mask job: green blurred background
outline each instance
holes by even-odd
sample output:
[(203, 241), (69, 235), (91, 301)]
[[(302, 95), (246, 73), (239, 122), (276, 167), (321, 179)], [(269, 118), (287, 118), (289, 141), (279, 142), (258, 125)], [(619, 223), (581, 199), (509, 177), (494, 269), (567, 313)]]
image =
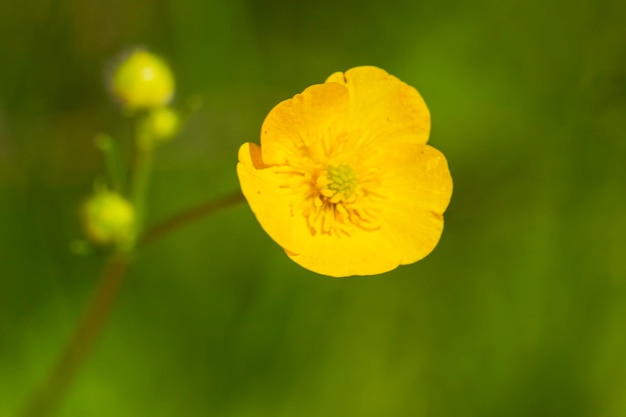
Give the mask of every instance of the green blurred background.
[(198, 93), (205, 102), (178, 139), (159, 152), (149, 193), (150, 222), (239, 188), (234, 168), (239, 144), (258, 140), (261, 123), (272, 106), (337, 71), (364, 64), (378, 65), (420, 90), (432, 112), (432, 145), (445, 152), (456, 184), (441, 243), (427, 259), (378, 277), (335, 279), (318, 276), (297, 266), (266, 236), (244, 203), (220, 212), (144, 249), (135, 259), (99, 344), (60, 409), (59, 416), (360, 416), (367, 417), (626, 416), (626, 1), (433, 1), (227, 0), (214, 1), (8, 0), (0, 7), (0, 416), (14, 416), (52, 367), (80, 317), (95, 286), (104, 257), (72, 255), (68, 243), (81, 236), (76, 210), (104, 166), (92, 142), (95, 134), (103, 131), (125, 139), (129, 125), (105, 94), (104, 79), (116, 55), (141, 44), (166, 57), (178, 77), (178, 105)]

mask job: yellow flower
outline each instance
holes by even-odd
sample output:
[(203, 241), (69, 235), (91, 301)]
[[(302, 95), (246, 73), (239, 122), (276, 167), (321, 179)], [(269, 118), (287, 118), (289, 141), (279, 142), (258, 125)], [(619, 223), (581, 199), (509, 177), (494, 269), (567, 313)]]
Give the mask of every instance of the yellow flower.
[(449, 203), (452, 191), (452, 181), (444, 155), (427, 144), (430, 128), (430, 114), (422, 98), (416, 90), (379, 68), (366, 66), (332, 74), (324, 84), (314, 85), (292, 98), (279, 103), (267, 116), (262, 126), (260, 147), (252, 142), (240, 146), (237, 170), (242, 191), (262, 227), (285, 251), (289, 257), (302, 266), (317, 273), (337, 277), (383, 273), (403, 264), (414, 263), (429, 254), (438, 243), (443, 229), (443, 214)]

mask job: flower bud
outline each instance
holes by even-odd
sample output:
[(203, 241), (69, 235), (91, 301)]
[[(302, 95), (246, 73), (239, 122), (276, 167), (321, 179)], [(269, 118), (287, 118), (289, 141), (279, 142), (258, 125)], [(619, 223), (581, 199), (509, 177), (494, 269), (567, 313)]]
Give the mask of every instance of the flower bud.
[(128, 243), (132, 238), (134, 233), (135, 217), (133, 206), (125, 199), (120, 195), (114, 192), (105, 189), (103, 190), (97, 190), (84, 204), (82, 208), (83, 228), (86, 235), (92, 242), (103, 245)]
[(158, 56), (143, 49), (136, 49), (126, 56), (116, 67), (110, 81), (111, 92), (116, 100), (130, 110), (145, 109), (164, 105), (171, 101), (175, 90), (175, 82), (174, 77), (168, 65)]
[(139, 146), (143, 149), (152, 149), (157, 144), (168, 141), (178, 132), (180, 123), (180, 118), (177, 112), (169, 107), (165, 106), (156, 108), (150, 111), (138, 126), (138, 134)]

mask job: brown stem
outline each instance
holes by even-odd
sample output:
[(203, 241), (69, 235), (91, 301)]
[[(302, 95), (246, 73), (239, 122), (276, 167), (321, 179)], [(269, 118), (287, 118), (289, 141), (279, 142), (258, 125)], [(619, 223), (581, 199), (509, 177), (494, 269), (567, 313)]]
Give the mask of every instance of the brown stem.
[(221, 198), (204, 203), (175, 215), (147, 229), (141, 238), (139, 244), (142, 246), (148, 245), (170, 233), (183, 226), (221, 209), (237, 203), (245, 201), (243, 194), (238, 191)]
[(73, 336), (45, 384), (37, 391), (21, 414), (22, 417), (42, 417), (52, 415), (65, 395), (73, 380), (81, 366), (90, 354), (108, 316), (119, 289), (129, 261), (128, 255), (120, 254), (111, 256), (104, 267), (98, 286), (93, 295), (88, 308)]

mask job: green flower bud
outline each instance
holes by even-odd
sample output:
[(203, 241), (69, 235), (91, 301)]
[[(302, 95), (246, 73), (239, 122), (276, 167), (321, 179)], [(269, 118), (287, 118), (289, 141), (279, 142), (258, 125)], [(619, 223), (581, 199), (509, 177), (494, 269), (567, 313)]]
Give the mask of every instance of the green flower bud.
[(129, 110), (146, 109), (157, 107), (169, 103), (173, 97), (175, 90), (175, 82), (174, 77), (168, 65), (158, 56), (143, 49), (136, 49), (124, 58), (115, 69), (110, 81), (111, 92), (115, 99)]
[(117, 193), (107, 190), (98, 190), (83, 204), (82, 211), (83, 228), (86, 235), (92, 242), (102, 245), (117, 244), (122, 244), (130, 242), (134, 235), (135, 217), (134, 209), (130, 202)]
[(143, 149), (152, 149), (156, 145), (160, 143), (165, 142), (173, 138), (178, 132), (180, 124), (180, 118), (178, 113), (173, 109), (169, 107), (160, 107), (151, 110), (141, 122), (138, 127), (138, 134), (139, 146)]

